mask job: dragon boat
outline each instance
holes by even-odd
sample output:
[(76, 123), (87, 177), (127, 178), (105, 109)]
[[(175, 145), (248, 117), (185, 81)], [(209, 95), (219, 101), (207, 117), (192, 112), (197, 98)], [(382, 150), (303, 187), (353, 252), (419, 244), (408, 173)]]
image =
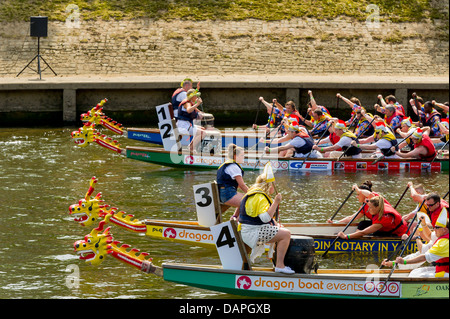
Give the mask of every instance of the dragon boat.
[[(159, 133), (164, 147), (147, 147), (129, 146), (122, 148), (118, 142), (97, 131), (95, 126), (100, 125), (119, 135), (125, 134), (122, 125), (106, 117), (102, 111), (106, 98), (95, 107), (86, 113), (81, 115), (84, 125), (78, 130), (71, 133), (74, 143), (81, 147), (85, 147), (92, 143), (96, 143), (101, 146), (128, 158), (159, 165), (187, 169), (217, 169), (226, 159), (225, 153), (221, 146), (233, 143), (251, 148), (249, 143), (251, 139), (257, 146), (263, 134), (231, 132), (229, 136), (218, 131), (210, 131), (200, 144), (198, 150), (191, 152), (182, 149), (181, 141), (184, 137), (179, 135), (172, 117), (173, 112), (169, 104), (157, 106), (157, 113), (160, 121), (158, 130), (145, 130), (149, 135)], [(364, 157), (359, 159), (347, 158), (323, 158), (319, 159), (279, 157), (278, 154), (264, 154), (256, 149), (246, 151), (245, 161), (241, 165), (244, 170), (252, 170), (262, 168), (270, 161), (273, 167), (279, 170), (296, 171), (404, 171), (412, 170), (419, 171), (449, 171), (449, 160), (442, 158), (437, 158), (431, 162), (412, 159), (379, 159)]]
[[(134, 233), (141, 234), (154, 239), (165, 240), (190, 245), (211, 248), (215, 248), (213, 237), (210, 226), (205, 226), (201, 219), (193, 220), (167, 220), (145, 219), (141, 220), (132, 215), (106, 204), (100, 192), (92, 198), (95, 185), (99, 180), (93, 176), (90, 181), (90, 185), (85, 197), (69, 207), (69, 215), (82, 226), (89, 226), (98, 221), (103, 221)], [(317, 252), (342, 253), (369, 253), (373, 252), (382, 253), (395, 251), (402, 241), (396, 237), (365, 236), (357, 239), (335, 241), (338, 232), (345, 228), (347, 224), (309, 223), (283, 223), (283, 226), (290, 230), (292, 234), (300, 236), (308, 236), (314, 239), (314, 247)], [(415, 242), (411, 242), (406, 249), (410, 251), (416, 251), (417, 247)], [(223, 220), (219, 212), (219, 216), (214, 216), (212, 224), (218, 224)], [(356, 232), (357, 224), (349, 225), (348, 232)]]
[[(166, 281), (236, 295), (259, 297), (284, 298), (350, 298), (355, 299), (378, 298), (401, 299), (437, 298), (442, 299), (448, 298), (449, 278), (412, 278), (408, 276), (411, 270), (396, 270), (392, 272), (381, 269), (318, 269), (317, 263), (314, 268), (304, 266), (304, 271), (291, 275), (275, 273), (273, 268), (253, 267), (248, 261), (241, 238), (235, 232), (223, 231), (232, 225), (232, 221), (217, 225), (214, 238), (222, 265), (209, 265), (170, 263), (164, 263), (160, 266), (153, 265), (153, 259), (146, 253), (115, 240), (109, 227), (105, 229), (105, 222), (101, 221), (98, 227), (93, 229), (83, 240), (76, 241), (73, 246), (80, 259), (91, 265), (99, 266), (109, 255), (137, 270), (162, 277)], [(315, 260), (314, 250), (307, 260)], [(291, 265), (293, 261), (288, 262), (284, 259), (286, 264)], [(233, 248), (232, 256), (228, 250)], [(227, 248), (226, 252), (220, 251)], [(297, 259), (297, 265), (301, 261)]]

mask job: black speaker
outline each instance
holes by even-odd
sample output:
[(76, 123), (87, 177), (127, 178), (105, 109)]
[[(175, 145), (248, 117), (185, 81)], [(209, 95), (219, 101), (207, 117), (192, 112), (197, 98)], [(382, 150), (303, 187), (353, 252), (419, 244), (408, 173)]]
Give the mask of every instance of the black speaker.
[(48, 27), (48, 17), (44, 16), (36, 16), (34, 17), (30, 17), (30, 36), (33, 37), (47, 37)]

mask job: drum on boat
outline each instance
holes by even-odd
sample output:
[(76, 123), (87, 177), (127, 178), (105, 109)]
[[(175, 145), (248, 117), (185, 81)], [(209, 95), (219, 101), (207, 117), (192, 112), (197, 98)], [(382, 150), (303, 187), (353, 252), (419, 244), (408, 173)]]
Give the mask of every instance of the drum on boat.
[[(309, 274), (313, 271), (317, 271), (318, 267), (316, 260), (315, 250), (314, 245), (314, 240), (312, 237), (296, 235), (291, 235), (290, 245), (289, 245), (284, 261), (285, 265), (290, 267), (292, 269), (297, 273)], [(276, 251), (274, 254), (273, 262), (275, 263), (276, 259)]]

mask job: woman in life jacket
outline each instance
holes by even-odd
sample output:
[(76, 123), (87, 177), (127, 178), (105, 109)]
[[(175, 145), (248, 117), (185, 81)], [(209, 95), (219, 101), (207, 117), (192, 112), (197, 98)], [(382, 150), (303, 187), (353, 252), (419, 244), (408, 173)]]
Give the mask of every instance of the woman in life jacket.
[(248, 191), (241, 201), (239, 220), (241, 231), (241, 235), (243, 242), (249, 246), (252, 250), (250, 257), (252, 262), (265, 251), (265, 243), (276, 243), (277, 258), (275, 264), (275, 272), (290, 274), (295, 273), (292, 269), (284, 264), (284, 258), (290, 243), (291, 234), (289, 230), (281, 226), (275, 221), (274, 216), (278, 211), (282, 198), (281, 194), (277, 194), (273, 201), (270, 196), (274, 191), (273, 182), (267, 183), (267, 178), (265, 174), (261, 174), (256, 179), (255, 183)]
[(363, 139), (358, 142), (354, 141), (351, 142), (351, 145), (362, 149), (363, 150), (373, 150), (375, 151), (372, 157), (379, 157), (383, 156), (386, 158), (399, 158), (399, 156), (390, 148), (394, 147), (394, 150), (398, 150), (398, 147), (396, 138), (392, 131), (389, 129), (383, 121), (381, 121), (376, 123), (375, 129), (375, 133), (373, 136)]
[(423, 132), (422, 128), (417, 128), (413, 134), (411, 135), (411, 139), (414, 144), (414, 149), (411, 151), (405, 153), (398, 151), (398, 147), (392, 147), (391, 150), (393, 152), (398, 156), (402, 158), (409, 158), (420, 159), (426, 161), (432, 161), (437, 155), (435, 147), (427, 133), (428, 132)]
[(187, 97), (180, 103), (178, 108), (177, 127), (180, 135), (189, 135), (193, 136), (192, 142), (189, 145), (191, 151), (193, 151), (203, 138), (205, 134), (205, 129), (194, 124), (194, 119), (201, 118), (202, 112), (197, 108), (202, 104), (202, 100), (200, 97), (201, 93), (194, 89), (192, 89), (187, 92)]
[(338, 157), (344, 152), (339, 151), (341, 148), (345, 153), (346, 156), (350, 156), (354, 158), (361, 158), (362, 149), (351, 145), (351, 142), (357, 139), (356, 135), (349, 131), (347, 129), (345, 122), (341, 120), (337, 120), (337, 122), (333, 121), (335, 133), (340, 139), (337, 143), (331, 146), (325, 147), (320, 147), (314, 144), (313, 149), (322, 152), (328, 152), (330, 153), (325, 153), (325, 157), (329, 156), (332, 157)]
[(313, 139), (309, 135), (307, 131), (304, 127), (300, 127), (297, 122), (293, 122), (288, 125), (286, 137), (279, 139), (278, 142), (285, 141), (289, 141), (289, 143), (280, 146), (275, 148), (265, 147), (265, 152), (268, 153), (277, 154), (281, 157), (306, 157), (311, 152), (310, 158), (323, 158), (322, 154), (312, 149), (314, 144)]
[(380, 195), (379, 195), (366, 200), (366, 206), (368, 206), (368, 213), (364, 213), (372, 221), (371, 225), (363, 229), (350, 234), (346, 234), (339, 231), (338, 236), (342, 239), (352, 239), (359, 238), (365, 235), (388, 236), (395, 236), (400, 237), (407, 232), (408, 228), (406, 223), (402, 218), (402, 216)]
[(370, 116), (370, 120), (365, 117), (366, 112), (364, 107), (362, 107), (359, 99), (355, 97), (348, 99), (343, 96), (339, 93), (336, 94), (337, 98), (341, 99), (352, 108), (351, 118), (347, 121), (345, 123), (349, 129), (352, 125), (357, 125), (355, 126), (354, 135), (359, 136), (361, 132), (363, 132), (360, 137), (365, 138), (370, 136), (374, 134), (374, 130), (373, 126), (368, 127), (373, 116), (369, 113), (366, 115)]
[(431, 264), (431, 267), (422, 267), (415, 269), (410, 272), (409, 277), (422, 278), (448, 278), (449, 276), (449, 219), (442, 216), (437, 222), (434, 229), (437, 238), (431, 247), (425, 252), (411, 258), (407, 258), (397, 257), (395, 262), (389, 261), (383, 261), (382, 265), (389, 267), (392, 267), (396, 263), (399, 265), (407, 265), (427, 262)]
[[(189, 78), (185, 78), (181, 83), (179, 88), (173, 92), (171, 100), (171, 101), (175, 119), (176, 118), (178, 117), (178, 108), (180, 104), (187, 96), (187, 91), (191, 90), (193, 87), (193, 81)], [(200, 81), (199, 83), (198, 81), (196, 90), (199, 91), (200, 89)]]
[[(372, 191), (372, 182), (367, 180), (359, 186), (355, 183), (352, 187), (353, 192), (354, 191), (358, 201), (362, 206), (367, 199), (377, 196), (379, 195)], [(340, 223), (347, 224), (352, 220), (356, 213), (346, 217), (336, 222), (336, 223)], [(368, 211), (368, 207), (366, 204), (364, 208), (363, 208), (355, 219), (356, 220), (363, 218)], [(362, 226), (357, 229), (362, 229), (366, 227), (365, 220), (360, 223)], [(334, 221), (328, 218), (327, 223), (333, 223)], [(362, 208), (360, 207), (358, 211)]]
[(228, 159), (217, 169), (217, 182), (222, 211), (223, 214), (229, 207), (237, 207), (231, 218), (239, 218), (239, 206), (244, 194), (238, 192), (238, 187), (245, 193), (249, 190), (243, 179), (244, 171), (240, 165), (244, 162), (244, 155), (245, 157), (244, 149), (233, 144), (229, 144), (227, 154)]

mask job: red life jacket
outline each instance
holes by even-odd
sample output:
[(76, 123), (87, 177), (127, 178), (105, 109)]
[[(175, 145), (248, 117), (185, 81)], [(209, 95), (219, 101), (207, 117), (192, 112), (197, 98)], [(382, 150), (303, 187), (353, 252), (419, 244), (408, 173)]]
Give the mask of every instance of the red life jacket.
[(389, 232), (400, 237), (407, 232), (407, 227), (406, 223), (402, 218), (402, 217), (390, 204), (385, 202), (384, 208), (384, 212), (381, 218), (382, 219), (378, 219), (378, 214), (374, 215), (371, 215), (372, 223), (375, 224), (381, 224), (382, 228), (378, 231), (383, 232)]
[(427, 207), (427, 213), (429, 216), (433, 227), (435, 227), (436, 222), (441, 212), (445, 207), (447, 211), (447, 218), (449, 218), (449, 211), (448, 213), (449, 204), (445, 201), (442, 198), (441, 201), (439, 208), (430, 213)]
[[(432, 264), (434, 264), (436, 268), (435, 267), (435, 272), (436, 274), (445, 271), (443, 272), (449, 273), (449, 257), (443, 257)], [(449, 234), (447, 234), (442, 236), (435, 242), (437, 242), (442, 239), (449, 239)]]
[(329, 137), (330, 142), (334, 145), (339, 142), (340, 138), (341, 137), (337, 136), (335, 132), (334, 132), (330, 134)]
[(400, 121), (398, 122), (401, 122), (404, 118), (405, 117), (403, 113), (402, 113), (397, 110), (389, 117), (388, 118), (385, 114), (385, 120), (388, 125), (390, 125), (392, 120), (396, 117), (398, 116), (400, 117)]
[(427, 154), (425, 155), (420, 155), (421, 160), (432, 161), (436, 155), (436, 151), (433, 143), (428, 135), (422, 135), (422, 139), (419, 143), (415, 144), (414, 148), (421, 146), (425, 147), (427, 150)]

